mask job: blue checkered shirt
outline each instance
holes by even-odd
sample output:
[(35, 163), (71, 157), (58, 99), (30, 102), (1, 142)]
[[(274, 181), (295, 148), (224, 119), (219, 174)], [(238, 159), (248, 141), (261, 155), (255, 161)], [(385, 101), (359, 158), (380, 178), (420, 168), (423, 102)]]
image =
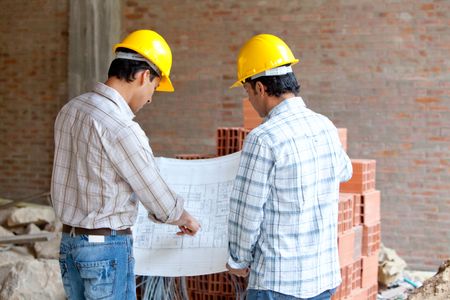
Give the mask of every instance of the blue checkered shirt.
[(234, 268), (251, 267), (248, 289), (270, 290), (297, 297), (306, 298), (315, 296), (326, 290), (337, 287), (341, 281), (337, 242), (337, 234), (339, 183), (348, 180), (352, 174), (351, 161), (343, 149), (336, 128), (329, 119), (308, 109), (300, 97), (294, 97), (283, 101), (271, 110), (263, 124), (252, 130), (245, 140), (241, 156), (240, 165), (231, 197), (229, 223), (229, 245), (230, 257), (228, 263)]

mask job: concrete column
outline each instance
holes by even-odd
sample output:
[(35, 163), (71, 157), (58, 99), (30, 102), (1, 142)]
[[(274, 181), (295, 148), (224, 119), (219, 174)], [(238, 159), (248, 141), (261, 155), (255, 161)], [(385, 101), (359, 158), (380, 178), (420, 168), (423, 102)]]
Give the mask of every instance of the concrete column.
[(113, 45), (120, 41), (121, 25), (121, 0), (75, 0), (77, 1), (70, 1), (69, 42), (69, 62), (68, 73), (69, 84), (68, 93), (70, 98), (91, 90), (94, 83), (98, 81), (102, 82), (106, 80), (109, 66), (113, 56), (112, 49)]

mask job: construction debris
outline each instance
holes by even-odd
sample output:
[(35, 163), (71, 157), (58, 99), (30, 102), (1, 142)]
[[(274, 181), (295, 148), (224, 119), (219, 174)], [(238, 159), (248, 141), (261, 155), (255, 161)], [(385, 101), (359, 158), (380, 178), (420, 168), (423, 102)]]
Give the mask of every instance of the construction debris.
[(2, 288), (0, 292), (0, 299), (56, 299), (66, 299), (63, 287), (60, 278), (60, 272), (58, 260), (22, 260), (13, 264), (9, 264), (8, 272), (2, 281)]
[(25, 244), (44, 241), (48, 241), (54, 239), (56, 235), (57, 234), (53, 233), (47, 232), (49, 233), (26, 234), (28, 235), (16, 235), (5, 237), (1, 237), (0, 240), (0, 244)]
[(23, 225), (27, 225), (33, 223), (39, 225), (50, 223), (53, 223), (55, 220), (55, 216), (54, 212), (52, 208), (48, 206), (42, 206), (32, 205), (34, 206), (13, 209), (7, 220), (7, 226), (11, 227)]
[[(378, 279), (380, 288), (378, 298), (380, 300), (404, 300), (419, 287), (422, 286), (422, 282), (431, 277), (436, 273), (432, 272), (414, 271), (404, 270), (408, 266), (402, 258), (398, 256), (395, 250), (388, 248), (381, 244), (381, 247), (378, 259), (379, 259)], [(430, 299), (428, 298), (415, 298), (415, 300), (422, 299)]]
[(11, 214), (14, 209), (15, 208), (3, 208), (5, 209), (0, 209), (0, 225), (5, 224), (5, 223)]
[(424, 282), (422, 286), (414, 291), (408, 298), (408, 300), (446, 300), (450, 299), (450, 259), (442, 264), (439, 268), (437, 274)]
[(13, 202), (0, 199), (0, 299), (65, 299), (64, 289), (61, 279), (58, 259), (59, 253), (59, 245), (61, 237), (61, 224), (56, 221), (53, 209), (49, 206)]
[(407, 265), (405, 261), (397, 255), (396, 251), (392, 249), (388, 248), (381, 244), (378, 260), (379, 260), (378, 275), (378, 281), (381, 285), (385, 286), (389, 286), (394, 282), (402, 278), (404, 270)]
[(4, 227), (0, 226), (0, 240), (3, 237), (7, 237), (14, 236), (14, 234), (6, 229)]

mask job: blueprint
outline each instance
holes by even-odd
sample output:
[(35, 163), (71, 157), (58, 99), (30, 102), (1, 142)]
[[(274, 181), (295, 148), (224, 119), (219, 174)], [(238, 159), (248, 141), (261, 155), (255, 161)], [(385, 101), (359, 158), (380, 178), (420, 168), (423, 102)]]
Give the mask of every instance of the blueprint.
[(157, 158), (156, 160), (162, 176), (175, 192), (185, 199), (185, 209), (201, 223), (201, 229), (194, 237), (188, 236), (177, 236), (178, 226), (162, 224), (155, 224), (148, 219), (147, 212), (144, 207), (140, 205), (136, 224), (133, 228), (134, 242), (134, 253), (136, 261), (135, 271), (137, 275), (160, 276), (190, 276), (221, 272), (226, 270), (225, 265), (228, 258), (228, 241), (227, 236), (229, 205), (229, 199), (239, 164), (240, 152), (212, 159), (190, 160), (183, 160), (164, 158)]

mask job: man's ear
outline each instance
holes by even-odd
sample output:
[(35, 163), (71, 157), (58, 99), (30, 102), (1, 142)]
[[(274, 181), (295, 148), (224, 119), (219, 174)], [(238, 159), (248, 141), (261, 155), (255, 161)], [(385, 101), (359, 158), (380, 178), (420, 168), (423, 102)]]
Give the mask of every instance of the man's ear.
[(265, 93), (265, 88), (263, 84), (259, 81), (257, 81), (255, 85), (255, 92), (260, 95), (263, 95), (264, 91)]
[(144, 70), (142, 71), (137, 73), (137, 78), (139, 85), (143, 85), (146, 84), (146, 81), (149, 80), (150, 72), (149, 70)]

